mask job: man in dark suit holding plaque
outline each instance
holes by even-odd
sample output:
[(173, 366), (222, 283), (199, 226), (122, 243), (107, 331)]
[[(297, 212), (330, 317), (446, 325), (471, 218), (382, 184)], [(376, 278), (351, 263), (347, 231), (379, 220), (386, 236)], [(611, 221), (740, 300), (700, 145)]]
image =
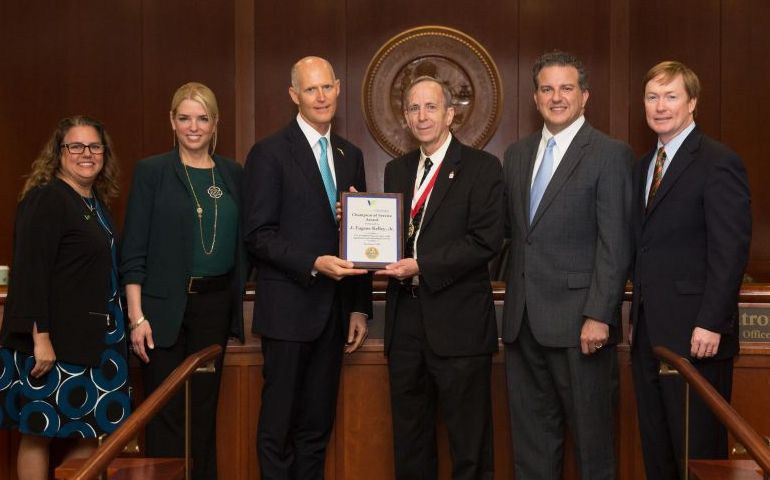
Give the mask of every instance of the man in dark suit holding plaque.
[(562, 51), (543, 54), (533, 67), (534, 101), (544, 121), (543, 129), (511, 145), (505, 155), (505, 171), (507, 219), (511, 240), (511, 256), (505, 301), (503, 325), (516, 480), (561, 479), (565, 423), (570, 426), (582, 480), (612, 479), (616, 477), (614, 422), (617, 397), (617, 359), (615, 346), (621, 334), (620, 309), (630, 258), (630, 217), (632, 153), (628, 145), (608, 137), (589, 125), (583, 115), (589, 95), (585, 68), (580, 60)]
[(264, 362), (262, 399), (257, 446), (262, 479), (323, 479), (326, 444), (333, 425), (343, 349), (349, 353), (360, 347), (367, 334), (367, 316), (371, 317), (371, 277), (363, 270), (353, 268), (353, 263), (338, 258), (339, 234), (335, 209), (338, 193), (352, 187), (364, 192), (366, 186), (362, 153), (358, 148), (331, 132), (331, 122), (335, 112), (341, 85), (330, 64), (322, 58), (306, 57), (292, 67), (289, 94), (299, 110), (297, 117), (284, 129), (254, 145), (245, 163), (243, 222), (247, 246), (258, 262), (254, 311), (254, 330), (261, 335)]
[(388, 358), (393, 424), (396, 479), (437, 479), (437, 460), (435, 426), (438, 404), (447, 427), (453, 466), (452, 479), (493, 479), (493, 449), (490, 382), (492, 353), (497, 350), (497, 327), (487, 263), (500, 251), (503, 237), (501, 164), (494, 156), (461, 144), (449, 131), (455, 113), (447, 86), (432, 77), (419, 77), (405, 90), (403, 106), (406, 121), (420, 148), (388, 163), (385, 170), (384, 191), (403, 194), (407, 235), (405, 258), (376, 273), (391, 277), (387, 288), (385, 346)]
[[(750, 194), (744, 164), (735, 152), (706, 136), (694, 123), (700, 88), (698, 76), (681, 62), (665, 61), (651, 68), (645, 77), (644, 103), (647, 123), (658, 136), (656, 147), (645, 155), (634, 169), (633, 226), (635, 249), (633, 274), (634, 290), (632, 309), (632, 362), (643, 451), (647, 478), (665, 480), (683, 478), (683, 453), (684, 389), (681, 379), (658, 376), (660, 362), (651, 351), (654, 346), (664, 346), (689, 360), (726, 400), (731, 400), (733, 358), (739, 350), (738, 293), (748, 257), (751, 234)], [(689, 458), (727, 458), (727, 431), (698, 396), (691, 392), (689, 411)]]

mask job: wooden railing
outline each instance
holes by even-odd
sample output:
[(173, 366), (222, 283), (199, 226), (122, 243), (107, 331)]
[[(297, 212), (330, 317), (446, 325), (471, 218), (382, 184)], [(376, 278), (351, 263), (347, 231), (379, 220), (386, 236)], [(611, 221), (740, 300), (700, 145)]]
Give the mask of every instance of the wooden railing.
[(766, 473), (770, 472), (770, 450), (766, 445), (763, 439), (699, 373), (690, 362), (665, 347), (658, 346), (653, 348), (654, 354), (679, 372), (691, 388), (695, 390), (710, 409), (737, 440), (743, 444), (750, 455)]
[(121, 453), (123, 449), (137, 434), (159, 411), (171, 398), (192, 374), (201, 366), (217, 357), (222, 352), (222, 347), (218, 345), (212, 345), (191, 355), (169, 375), (165, 381), (148, 397), (137, 408), (116, 431), (109, 435), (106, 440), (84, 464), (72, 478), (74, 480), (90, 480), (95, 478), (108, 467), (111, 461)]

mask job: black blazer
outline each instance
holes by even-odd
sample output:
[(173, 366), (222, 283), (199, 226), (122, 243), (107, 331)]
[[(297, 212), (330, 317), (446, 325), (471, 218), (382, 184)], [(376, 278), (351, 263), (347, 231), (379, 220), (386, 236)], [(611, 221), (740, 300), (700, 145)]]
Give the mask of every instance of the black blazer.
[[(497, 351), (497, 327), (488, 266), (488, 262), (501, 250), (504, 232), (502, 167), (497, 158), (485, 152), (468, 147), (453, 138), (447, 151), (425, 211), (416, 245), (419, 269), (420, 301), (428, 343), (434, 353), (444, 356), (478, 355)], [(408, 223), (419, 158), (419, 149), (389, 162), (385, 170), (384, 191), (404, 194), (404, 232)], [(398, 296), (405, 294), (398, 280), (390, 279), (387, 290), (385, 335), (386, 353), (391, 345)]]
[(98, 366), (108, 325), (107, 301), (112, 263), (109, 237), (100, 226), (95, 216), (89, 212), (79, 194), (63, 181), (57, 178), (47, 185), (35, 188), (27, 193), (18, 206), (15, 228), (13, 262), (0, 339), (0, 344), (33, 355), (32, 329), (35, 322), (39, 331), (49, 333), (57, 360), (80, 365)]
[(634, 294), (631, 319), (636, 320), (642, 302), (652, 346), (664, 345), (681, 356), (689, 356), (692, 330), (697, 326), (722, 334), (716, 359), (733, 357), (738, 351), (738, 293), (748, 257), (751, 234), (750, 194), (745, 169), (738, 155), (722, 144), (707, 137), (696, 127), (687, 137), (669, 165), (652, 204), (645, 210), (645, 189), (649, 164), (655, 156), (655, 150), (650, 151), (639, 161), (634, 170), (633, 234), (635, 242), (635, 258), (633, 270)]
[[(169, 347), (176, 342), (186, 306), (187, 288), (194, 248), (199, 240), (197, 236), (198, 228), (191, 211), (194, 200), (187, 187), (187, 179), (177, 150), (147, 158), (137, 163), (127, 207), (122, 246), (121, 284), (140, 284), (142, 288), (142, 311), (152, 323), (153, 339), (160, 347)], [(243, 342), (243, 289), (248, 269), (248, 261), (242, 244), (239, 240), (230, 286), (231, 300), (231, 317), (230, 336), (238, 338)], [(234, 198), (236, 205), (240, 205), (242, 167), (237, 162), (214, 154), (213, 158), (228, 191)]]
[[(272, 338), (293, 341), (312, 341), (324, 330), (336, 297), (345, 324), (349, 319), (350, 312), (362, 312), (372, 317), (371, 275), (352, 277), (337, 282), (322, 275), (312, 276), (314, 260), (320, 255), (339, 255), (339, 230), (324, 189), (322, 178), (311, 147), (295, 118), (287, 127), (255, 144), (249, 153), (245, 164), (244, 203), (242, 210), (245, 240), (248, 250), (258, 260), (253, 325), (254, 332)], [(363, 157), (360, 149), (333, 133), (331, 139), (338, 192), (347, 191), (351, 185), (359, 191), (366, 191)]]

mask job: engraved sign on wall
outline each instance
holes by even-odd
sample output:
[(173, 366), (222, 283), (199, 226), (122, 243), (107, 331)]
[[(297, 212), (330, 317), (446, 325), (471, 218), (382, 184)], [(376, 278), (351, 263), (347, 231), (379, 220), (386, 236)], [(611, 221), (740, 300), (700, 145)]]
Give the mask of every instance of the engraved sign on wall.
[(762, 342), (766, 343), (770, 342), (770, 308), (754, 307), (741, 307), (739, 310), (739, 320), (740, 324), (739, 328), (740, 342)]

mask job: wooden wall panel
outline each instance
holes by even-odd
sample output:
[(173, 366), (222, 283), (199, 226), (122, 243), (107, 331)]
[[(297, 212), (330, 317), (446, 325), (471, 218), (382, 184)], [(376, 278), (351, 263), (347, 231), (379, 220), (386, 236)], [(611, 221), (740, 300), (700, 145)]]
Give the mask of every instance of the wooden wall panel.
[(384, 165), (390, 159), (369, 134), (361, 113), (360, 90), (366, 66), (378, 48), (393, 35), (416, 25), (438, 24), (458, 28), (480, 41), (490, 52), (502, 75), (504, 95), (502, 121), (486, 149), (500, 157), (509, 143), (540, 128), (542, 123), (532, 103), (531, 64), (541, 52), (562, 47), (584, 58), (592, 82), (587, 116), (593, 125), (631, 143), (638, 155), (650, 149), (655, 139), (644, 122), (640, 78), (651, 65), (665, 58), (679, 58), (695, 68), (704, 84), (697, 122), (706, 132), (727, 142), (746, 159), (754, 195), (755, 231), (750, 270), (758, 280), (770, 279), (770, 195), (764, 192), (762, 181), (768, 174), (767, 147), (762, 141), (763, 109), (770, 101), (764, 88), (745, 88), (747, 78), (762, 78), (770, 45), (762, 28), (770, 19), (769, 5), (764, 0), (684, 0), (676, 3), (663, 0), (606, 0), (542, 2), (538, 0), (451, 2), (394, 0), (385, 7), (376, 1), (313, 0), (296, 4), (273, 0), (206, 0), (157, 2), (121, 0), (107, 3), (88, 0), (84, 2), (31, 5), (3, 2), (0, 6), (0, 40), (5, 56), (0, 69), (0, 141), (4, 146), (0, 166), (0, 264), (9, 264), (15, 200), (31, 161), (59, 118), (77, 112), (90, 113), (105, 122), (114, 139), (123, 169), (123, 193), (113, 209), (120, 224), (134, 163), (140, 158), (170, 149), (172, 137), (166, 118), (171, 95), (180, 84), (193, 79), (209, 84), (218, 95), (222, 115), (218, 151), (242, 162), (252, 143), (284, 126), (297, 112), (287, 93), (289, 70), (295, 60), (310, 53), (330, 58), (344, 87), (334, 128), (364, 149), (370, 190), (381, 190)]
[[(31, 164), (62, 117), (85, 113), (102, 121), (113, 139), (117, 156), (121, 159), (140, 154), (141, 98), (141, 55), (139, 39), (141, 35), (140, 8), (133, 2), (106, 3), (90, 0), (76, 3), (64, 2), (25, 4), (13, 2), (2, 2), (0, 18), (0, 44), (3, 50), (0, 80), (0, 140), (4, 150), (0, 158), (0, 264), (10, 264), (13, 226), (17, 198)], [(118, 222), (122, 224), (123, 196), (114, 205)]]
[(753, 223), (753, 239), (750, 264), (747, 270), (759, 281), (770, 281), (770, 217), (770, 189), (766, 188), (766, 183), (770, 176), (770, 144), (767, 140), (768, 123), (765, 117), (770, 103), (770, 91), (761, 85), (770, 75), (770, 41), (767, 34), (767, 24), (770, 19), (770, 3), (765, 0), (724, 2), (722, 9), (722, 29), (721, 56), (722, 60), (721, 111), (722, 115), (721, 128), (722, 140), (737, 152), (746, 162), (752, 194)]
[(342, 94), (338, 101), (337, 115), (333, 127), (336, 133), (346, 136), (346, 103), (350, 100), (345, 93), (346, 75), (345, 49), (347, 21), (344, 0), (316, 0), (297, 3), (278, 0), (254, 1), (254, 22), (256, 26), (254, 40), (256, 80), (255, 101), (255, 124), (254, 141), (264, 137), (287, 125), (298, 111), (289, 96), (290, 70), (293, 64), (302, 57), (310, 55), (322, 56), (330, 61), (342, 83)]
[(663, 0), (631, 0), (630, 19), (630, 40), (629, 55), (631, 59), (629, 101), (631, 106), (630, 131), (630, 143), (639, 156), (654, 147), (656, 138), (646, 125), (642, 100), (643, 90), (642, 79), (649, 68), (663, 60), (679, 60), (691, 67), (699, 76), (702, 86), (701, 97), (698, 102), (696, 124), (709, 135), (720, 138), (720, 94), (721, 88), (720, 23), (720, 0), (685, 0), (674, 2)]
[(173, 137), (169, 121), (169, 112), (172, 94), (180, 85), (192, 81), (202, 82), (212, 89), (217, 97), (220, 114), (217, 151), (232, 158), (235, 153), (235, 92), (234, 5), (233, 0), (198, 0), (193, 2), (178, 0), (160, 2), (143, 1), (142, 16), (142, 90), (141, 103), (136, 103), (143, 116), (143, 129), (135, 133), (141, 137), (143, 151), (147, 155), (165, 152), (171, 149)]
[(591, 0), (587, 2), (575, 2), (568, 0), (545, 2), (534, 0), (521, 0), (518, 28), (519, 36), (519, 81), (518, 96), (520, 100), (518, 137), (523, 137), (543, 127), (543, 121), (535, 107), (533, 99), (534, 89), (532, 78), (532, 65), (541, 54), (557, 49), (573, 53), (582, 60), (587, 70), (590, 87), (590, 94), (586, 109), (586, 118), (595, 127), (605, 132), (609, 131), (610, 118), (609, 113), (610, 98), (611, 44), (611, 0)]

